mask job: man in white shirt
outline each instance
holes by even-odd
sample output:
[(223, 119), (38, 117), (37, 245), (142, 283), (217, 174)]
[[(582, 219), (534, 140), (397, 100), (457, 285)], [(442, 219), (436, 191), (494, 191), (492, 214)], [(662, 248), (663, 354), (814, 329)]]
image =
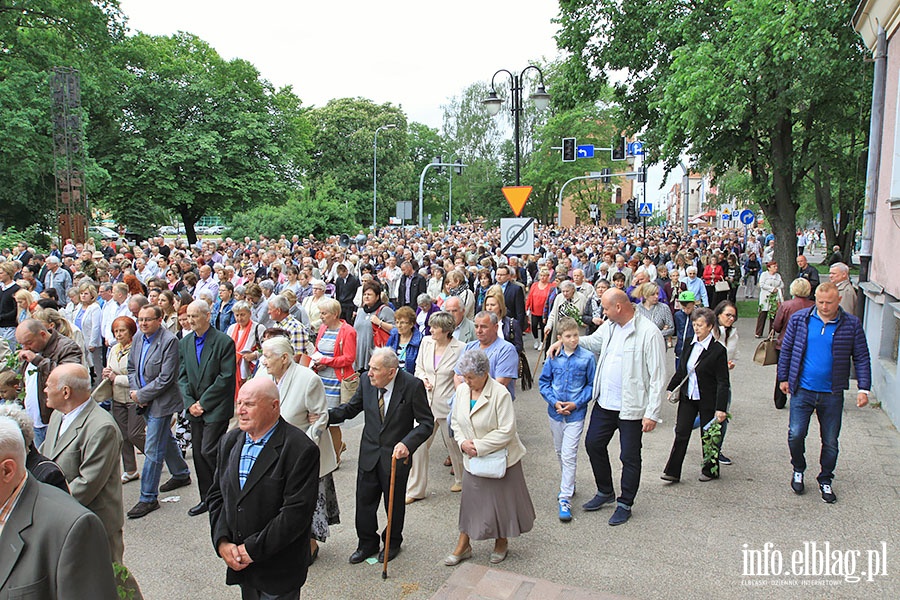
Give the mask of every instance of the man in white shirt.
[(199, 269), (199, 278), (195, 290), (195, 297), (199, 298), (201, 292), (206, 291), (210, 293), (213, 299), (218, 298), (218, 290), (219, 286), (212, 274), (212, 268), (208, 265), (204, 264)]
[[(636, 313), (634, 306), (622, 290), (611, 288), (602, 295), (601, 302), (607, 319), (594, 334), (580, 338), (579, 345), (600, 356), (593, 384), (595, 405), (592, 411), (585, 442), (597, 486), (597, 494), (582, 507), (588, 512), (617, 501), (617, 508), (608, 523), (613, 526), (625, 523), (631, 516), (631, 510), (639, 486), (641, 473), (641, 433), (652, 431), (660, 420), (659, 414), (666, 383), (665, 346), (660, 330), (648, 319)], [(621, 494), (616, 497), (607, 447), (615, 431), (619, 432), (622, 465)], [(561, 346), (558, 341), (550, 349), (549, 354), (554, 356)]]
[(132, 316), (128, 308), (127, 302), (128, 298), (128, 288), (126, 284), (122, 283), (116, 283), (112, 285), (112, 297), (104, 304), (102, 312), (102, 331), (104, 339), (108, 348), (110, 348), (116, 344), (116, 339), (112, 332), (112, 322), (120, 316)]

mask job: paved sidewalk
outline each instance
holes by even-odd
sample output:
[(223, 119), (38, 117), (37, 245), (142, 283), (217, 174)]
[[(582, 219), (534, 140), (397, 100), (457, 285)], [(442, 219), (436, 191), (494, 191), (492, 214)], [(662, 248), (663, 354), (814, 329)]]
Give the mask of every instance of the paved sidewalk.
[[(425, 600), (457, 581), (464, 569), (491, 567), (489, 581), (508, 573), (510, 588), (539, 580), (595, 593), (645, 599), (717, 598), (900, 598), (900, 436), (879, 408), (857, 409), (848, 392), (835, 483), (837, 504), (823, 504), (814, 485), (804, 496), (794, 496), (789, 487), (791, 472), (787, 442), (788, 410), (774, 410), (772, 398), (776, 368), (752, 364), (755, 341), (750, 318), (739, 321), (741, 357), (733, 374), (733, 419), (724, 448), (735, 464), (723, 467), (722, 479), (706, 483), (698, 482), (700, 456), (699, 433), (690, 443), (682, 483), (670, 486), (659, 479), (673, 440), (674, 406), (663, 407), (664, 422), (644, 438), (642, 483), (630, 522), (617, 528), (607, 524), (611, 508), (587, 514), (579, 507), (596, 491), (584, 447), (579, 454), (574, 520), (563, 524), (555, 516), (559, 471), (547, 423), (546, 407), (536, 389), (518, 394), (516, 405), (519, 433), (528, 451), (522, 465), (538, 517), (532, 532), (511, 541), (508, 559), (495, 567), (488, 562), (492, 541), (474, 542), (474, 559), (450, 569), (442, 561), (456, 544), (459, 495), (448, 491), (452, 481), (439, 440), (431, 449), (429, 497), (408, 507), (402, 554), (389, 565), (389, 578), (382, 582), (380, 565), (349, 565), (346, 560), (355, 548), (354, 495), (360, 421), (345, 428), (346, 460), (335, 476), (342, 520), (324, 545), (303, 589), (303, 598)], [(180, 490), (180, 503), (166, 503), (146, 518), (125, 523), (126, 563), (132, 568), (148, 600), (237, 599), (240, 591), (224, 586), (225, 565), (214, 555), (206, 517), (189, 518), (185, 511), (198, 500), (196, 484)], [(768, 549), (768, 562), (789, 570), (795, 555), (805, 562), (804, 551), (821, 550), (828, 541), (831, 561), (865, 576), (855, 584), (852, 577), (745, 575), (745, 558)], [(814, 480), (819, 448), (817, 424), (813, 421), (808, 439), (809, 480)], [(869, 558), (878, 558), (886, 547), (886, 575), (870, 575)], [(138, 499), (138, 482), (124, 486), (126, 510)], [(610, 454), (618, 457), (618, 440), (614, 437)], [(614, 459), (615, 478), (621, 469)]]
[(513, 573), (470, 564), (466, 564), (459, 567), (443, 586), (433, 595), (432, 600), (605, 600), (628, 600), (624, 597), (601, 593), (523, 576)]

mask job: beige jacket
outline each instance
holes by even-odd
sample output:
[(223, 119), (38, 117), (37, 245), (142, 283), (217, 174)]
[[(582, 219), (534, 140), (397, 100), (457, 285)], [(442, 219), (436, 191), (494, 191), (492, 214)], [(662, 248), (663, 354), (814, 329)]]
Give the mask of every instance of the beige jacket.
[(121, 353), (121, 343), (117, 343), (110, 349), (107, 361), (107, 367), (111, 369), (116, 375), (113, 385), (112, 397), (115, 402), (122, 403), (127, 403), (131, 402), (130, 393), (130, 386), (128, 378), (128, 365), (129, 351)]
[[(465, 440), (473, 440), (478, 455), (483, 456), (504, 448), (508, 449), (507, 468), (519, 462), (526, 453), (526, 449), (518, 437), (516, 419), (512, 398), (505, 386), (488, 377), (486, 384), (474, 406), (470, 411), (470, 390), (467, 384), (463, 383), (457, 388), (452, 417), (452, 425), (456, 442), (461, 446)], [(468, 464), (468, 456), (463, 453), (464, 465)]]
[[(311, 440), (318, 445), (320, 452), (320, 478), (337, 469), (336, 455), (331, 435), (327, 430), (328, 418), (328, 409), (323, 384), (318, 375), (310, 369), (291, 362), (281, 380), (279, 387), (281, 401), (280, 410), (281, 417), (287, 422), (305, 432)], [(274, 381), (273, 377), (261, 366), (255, 377), (268, 377)], [(308, 420), (310, 414), (320, 414), (319, 420), (312, 426)]]
[(416, 362), (415, 376), (423, 381), (428, 380), (433, 387), (430, 391), (426, 388), (429, 405), (436, 420), (448, 418), (450, 407), (449, 402), (455, 390), (454, 379), (454, 369), (457, 361), (465, 345), (452, 337), (436, 369), (434, 368), (435, 342), (431, 336), (426, 336), (422, 340)]

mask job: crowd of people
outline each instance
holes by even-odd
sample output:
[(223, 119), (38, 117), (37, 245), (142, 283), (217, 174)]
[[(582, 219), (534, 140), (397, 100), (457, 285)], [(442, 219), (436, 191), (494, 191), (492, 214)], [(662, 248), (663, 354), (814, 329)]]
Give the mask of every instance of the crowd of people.
[[(109, 558), (121, 563), (123, 518), (140, 519), (161, 508), (157, 496), (197, 482), (201, 501), (187, 512), (192, 516), (209, 513), (213, 543), (228, 568), (228, 583), (242, 586), (246, 597), (295, 598), (331, 527), (340, 522), (339, 494), (332, 477), (347, 450), (340, 424), (362, 413), (365, 419), (359, 450), (355, 521), (358, 545), (349, 562), (394, 559), (402, 549), (405, 506), (427, 498), (429, 453), (437, 436), (454, 479), (449, 491), (460, 495), (457, 545), (444, 561), (449, 567), (473, 557), (473, 541), (492, 539), (491, 564), (505, 560), (511, 539), (530, 531), (536, 516), (522, 466), (526, 451), (516, 431), (515, 393), (531, 388), (533, 369), (525, 345), (540, 351), (539, 386), (561, 472), (557, 517), (571, 521), (577, 450), (584, 439), (597, 492), (582, 508), (590, 512), (615, 503), (610, 526), (629, 521), (641, 478), (641, 436), (656, 427), (664, 398), (678, 404), (673, 447), (661, 479), (678, 484), (692, 431), (700, 425), (705, 453), (699, 481), (715, 480), (731, 460), (721, 452), (732, 398), (729, 373), (737, 363), (737, 297), (758, 299), (757, 338), (764, 336), (767, 322), (780, 350), (774, 405), (781, 409), (791, 393), (792, 490), (803, 492), (803, 441), (812, 411), (827, 423), (819, 484), (826, 503), (837, 499), (831, 486), (840, 421), (839, 403), (854, 361), (863, 406), (868, 396), (868, 361), (846, 263), (834, 261), (825, 283), (804, 255), (812, 236), (798, 237), (798, 278), (786, 289), (773, 256), (774, 239), (760, 231), (701, 229), (689, 234), (655, 228), (644, 238), (621, 228), (537, 229), (534, 255), (503, 256), (498, 230), (468, 224), (439, 232), (386, 228), (359, 244), (309, 238), (201, 240), (196, 244), (153, 238), (133, 248), (71, 241), (43, 256), (23, 244), (4, 253), (0, 268), (0, 397), (18, 406), (13, 419), (23, 433), (31, 476), (52, 483), (62, 472), (68, 493), (99, 518), (108, 539)], [(833, 339), (806, 340), (810, 319), (841, 344), (833, 365), (809, 365), (807, 343), (819, 358), (829, 351)], [(25, 490), (16, 444), (3, 438), (0, 447), (14, 462), (11, 495)], [(617, 494), (607, 447), (618, 430), (622, 473)], [(138, 504), (125, 512), (120, 487), (137, 480), (141, 489)], [(391, 502), (390, 533), (378, 531), (378, 505)], [(99, 577), (92, 597), (106, 598), (106, 581)], [(705, 437), (718, 430), (711, 453)], [(145, 455), (140, 470), (134, 449)], [(170, 477), (160, 484), (164, 464)]]

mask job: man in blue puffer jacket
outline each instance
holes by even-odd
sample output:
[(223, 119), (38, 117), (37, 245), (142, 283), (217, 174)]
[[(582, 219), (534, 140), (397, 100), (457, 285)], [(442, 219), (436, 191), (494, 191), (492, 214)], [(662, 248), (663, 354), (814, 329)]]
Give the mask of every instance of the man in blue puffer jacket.
[(849, 388), (851, 357), (856, 369), (858, 385), (857, 407), (867, 405), (871, 381), (870, 360), (866, 340), (860, 321), (839, 307), (840, 295), (836, 286), (828, 281), (816, 289), (816, 306), (798, 311), (791, 318), (787, 326), (778, 363), (778, 382), (782, 392), (791, 394), (788, 442), (794, 471), (791, 486), (796, 494), (804, 493), (803, 474), (806, 468), (805, 441), (811, 415), (815, 411), (819, 422), (822, 442), (821, 471), (817, 478), (823, 501), (831, 504), (837, 500), (832, 488), (833, 473), (838, 455), (838, 438), (841, 427), (844, 390)]

